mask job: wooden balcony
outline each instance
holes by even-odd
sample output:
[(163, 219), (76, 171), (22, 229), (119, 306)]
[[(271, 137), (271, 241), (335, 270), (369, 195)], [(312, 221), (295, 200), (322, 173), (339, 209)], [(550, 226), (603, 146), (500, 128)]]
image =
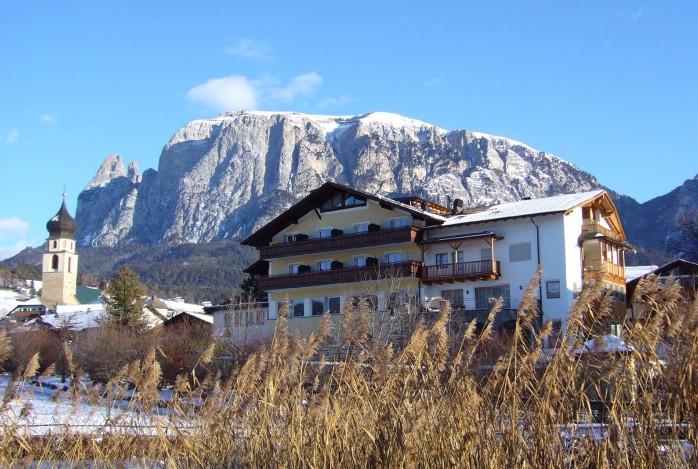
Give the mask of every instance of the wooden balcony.
[(584, 276), (585, 280), (592, 277), (597, 273), (601, 273), (605, 278), (616, 283), (625, 284), (625, 275), (624, 266), (601, 260), (584, 260), (583, 263)]
[(351, 267), (334, 270), (311, 272), (296, 274), (278, 275), (260, 278), (257, 283), (261, 291), (270, 291), (283, 289), (358, 282), (380, 279), (418, 277), (421, 272), (421, 263), (414, 261), (407, 261), (390, 264), (384, 264), (379, 266)]
[(425, 266), (422, 271), (422, 280), (424, 284), (439, 283), (448, 283), (492, 279), (500, 278), (500, 261), (483, 260), (485, 261), (479, 261), (465, 262), (446, 264)]
[(317, 238), (288, 243), (273, 244), (259, 248), (260, 258), (265, 260), (318, 253), (347, 250), (348, 249), (372, 247), (382, 245), (401, 243), (414, 242), (420, 229), (416, 227), (403, 227), (391, 229), (381, 229), (376, 231), (360, 233), (353, 233), (330, 237)]
[(585, 220), (582, 226), (582, 232), (580, 238), (584, 239), (588, 239), (598, 234), (613, 240), (619, 241), (619, 234), (612, 230), (602, 226), (598, 223), (590, 220)]

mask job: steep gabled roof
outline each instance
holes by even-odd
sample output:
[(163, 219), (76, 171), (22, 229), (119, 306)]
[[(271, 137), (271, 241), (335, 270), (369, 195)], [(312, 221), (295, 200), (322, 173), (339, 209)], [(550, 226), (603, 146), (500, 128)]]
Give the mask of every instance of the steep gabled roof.
[(312, 191), (304, 198), (242, 241), (241, 244), (258, 247), (267, 245), (275, 235), (290, 225), (298, 222), (301, 217), (314, 210), (319, 210), (323, 202), (337, 192), (344, 192), (351, 195), (365, 198), (377, 202), (383, 206), (390, 209), (396, 208), (409, 213), (415, 218), (423, 219), (429, 224), (434, 223), (439, 224), (446, 220), (444, 216), (437, 215), (380, 195), (372, 194), (333, 182), (327, 182), (318, 188)]

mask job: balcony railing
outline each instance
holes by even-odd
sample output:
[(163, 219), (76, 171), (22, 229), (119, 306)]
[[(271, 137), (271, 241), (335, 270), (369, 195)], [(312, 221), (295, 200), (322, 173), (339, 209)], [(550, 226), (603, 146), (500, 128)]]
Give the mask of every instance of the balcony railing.
[(618, 239), (619, 235), (614, 231), (610, 229), (606, 228), (602, 226), (596, 222), (592, 222), (587, 220), (582, 226), (582, 236), (592, 236), (596, 234), (600, 234), (606, 237), (613, 239)]
[(416, 227), (401, 227), (403, 228), (385, 229), (369, 232), (344, 234), (339, 236), (317, 238), (287, 243), (273, 244), (259, 248), (261, 259), (270, 259), (309, 254), (344, 250), (348, 249), (370, 247), (389, 244), (409, 242), (414, 242), (420, 229)]
[(598, 272), (624, 281), (625, 277), (624, 266), (601, 260), (584, 260), (583, 265), (584, 273), (586, 274)]
[(419, 277), (422, 263), (414, 261), (401, 262), (376, 266), (351, 267), (334, 270), (311, 272), (295, 274), (277, 275), (261, 278), (258, 281), (259, 288), (263, 291), (270, 291), (282, 289), (304, 287), (333, 284), (359, 282), (387, 278), (394, 278)]
[(422, 281), (426, 283), (441, 282), (447, 281), (451, 282), (483, 279), (490, 278), (495, 279), (501, 275), (499, 261), (484, 260), (484, 261), (461, 262), (457, 263), (433, 265), (427, 266), (423, 269), (422, 276)]

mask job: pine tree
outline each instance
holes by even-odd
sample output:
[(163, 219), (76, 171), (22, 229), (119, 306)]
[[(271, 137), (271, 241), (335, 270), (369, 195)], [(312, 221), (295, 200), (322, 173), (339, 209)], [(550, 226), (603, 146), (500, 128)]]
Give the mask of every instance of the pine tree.
[(120, 269), (114, 277), (109, 282), (105, 291), (107, 297), (106, 304), (106, 309), (114, 323), (122, 326), (126, 326), (134, 328), (139, 331), (143, 329), (145, 325), (145, 319), (143, 315), (144, 299), (146, 292), (145, 287), (140, 284), (137, 274), (126, 265)]
[(241, 293), (240, 297), (246, 301), (266, 301), (267, 297), (265, 293), (261, 291), (258, 287), (258, 276), (251, 274), (240, 284)]

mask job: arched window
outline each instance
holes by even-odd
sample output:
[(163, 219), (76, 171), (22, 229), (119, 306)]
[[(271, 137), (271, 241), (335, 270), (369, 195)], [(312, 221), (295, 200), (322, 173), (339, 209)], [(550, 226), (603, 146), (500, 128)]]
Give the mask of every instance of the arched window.
[(68, 271), (70, 274), (71, 270), (72, 262), (72, 258), (69, 257), (68, 260)]
[(53, 242), (53, 247), (54, 249), (57, 248), (57, 242), (55, 239)]
[(54, 255), (52, 256), (51, 265), (51, 269), (54, 270), (58, 270), (58, 267), (59, 259), (58, 255)]

